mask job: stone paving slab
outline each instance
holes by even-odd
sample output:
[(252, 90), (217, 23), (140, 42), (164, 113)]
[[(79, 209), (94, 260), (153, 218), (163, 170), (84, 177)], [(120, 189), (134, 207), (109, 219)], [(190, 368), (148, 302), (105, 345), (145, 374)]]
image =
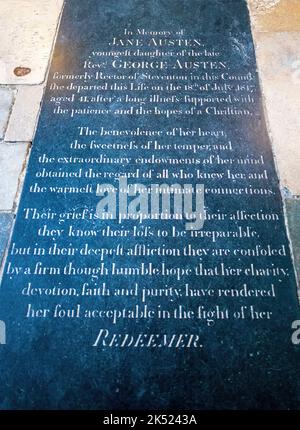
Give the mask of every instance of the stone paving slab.
[(257, 32), (255, 36), (257, 57), (260, 71), (260, 74), (266, 106), (266, 115), (269, 121), (269, 129), (271, 136), (278, 167), (282, 187), (287, 188), (291, 194), (300, 196), (300, 177), (299, 173), (300, 157), (300, 147), (299, 143), (300, 127), (300, 32), (284, 33), (261, 33)]
[(14, 98), (14, 92), (11, 88), (7, 87), (1, 87), (0, 90), (0, 139), (3, 139), (12, 107)]
[(252, 15), (257, 31), (277, 32), (300, 31), (300, 0), (248, 0), (248, 1)]
[(10, 142), (29, 142), (33, 140), (35, 129), (42, 99), (44, 86), (42, 85), (38, 85), (34, 86), (18, 86), (17, 92), (9, 123), (7, 129), (5, 136), (5, 141)]
[(10, 213), (0, 212), (0, 268), (2, 263), (6, 247), (7, 246), (14, 217), (12, 213)]
[(12, 211), (14, 207), (15, 198), (17, 194), (19, 182), (19, 178), (24, 166), (24, 163), (28, 149), (28, 143), (20, 143), (12, 144), (0, 143), (0, 181), (1, 185), (0, 190), (0, 211)]
[(37, 84), (42, 83), (45, 79), (46, 72), (56, 30), (63, 3), (63, 0), (1, 0), (0, 5), (0, 84)]

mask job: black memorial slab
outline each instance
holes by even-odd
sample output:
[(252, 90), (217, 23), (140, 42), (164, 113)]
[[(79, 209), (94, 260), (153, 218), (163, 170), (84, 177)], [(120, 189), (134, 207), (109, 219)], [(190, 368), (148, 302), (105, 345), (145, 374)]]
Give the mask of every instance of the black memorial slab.
[[(2, 331), (0, 389), (1, 409), (285, 409), (299, 408), (299, 350), (296, 320), (300, 320), (295, 278), (285, 226), (280, 191), (264, 117), (246, 0), (68, 0), (65, 6), (51, 66), (48, 82), (0, 292), (0, 316)], [(189, 191), (191, 199), (179, 190)]]

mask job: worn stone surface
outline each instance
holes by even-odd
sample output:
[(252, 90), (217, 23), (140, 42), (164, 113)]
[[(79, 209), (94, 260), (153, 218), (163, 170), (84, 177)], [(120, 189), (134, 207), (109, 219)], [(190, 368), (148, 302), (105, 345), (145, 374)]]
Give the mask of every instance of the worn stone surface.
[(15, 101), (5, 136), (5, 141), (12, 142), (28, 142), (32, 141), (40, 108), (43, 92), (43, 85), (36, 85), (34, 86), (18, 86)]
[[(8, 339), (5, 348), (0, 350), (0, 361), (4, 363), (0, 376), (0, 409), (142, 409), (146, 404), (148, 409), (291, 409), (299, 407), (299, 355), (291, 340), (291, 322), (299, 318), (296, 284), (285, 227), (281, 195), (264, 118), (246, 2), (233, 0), (137, 0), (121, 1), (69, 0), (67, 4), (51, 68), (41, 116), (34, 143), (3, 282), (1, 287), (0, 314), (7, 327)], [(193, 195), (196, 186), (204, 184), (206, 215), (205, 224), (187, 227), (188, 219), (165, 219), (156, 207), (154, 219), (144, 218), (151, 184), (173, 183), (193, 184)], [(165, 30), (167, 34), (154, 39), (164, 60), (156, 60), (146, 67), (137, 57), (148, 57), (153, 47), (153, 35), (139, 33), (140, 28), (150, 32)], [(70, 97), (70, 79), (74, 88), (82, 84), (84, 59), (90, 59), (89, 88)], [(130, 218), (118, 219), (128, 212), (126, 187), (119, 179), (120, 173), (126, 176), (130, 185), (138, 180), (140, 192), (130, 187)], [(180, 334), (197, 336), (199, 343), (171, 345), (162, 339), (175, 339)], [(120, 41), (128, 30), (139, 43), (135, 46)], [(194, 62), (182, 47), (182, 41), (203, 60)], [(118, 58), (110, 54), (116, 45), (121, 52)], [(203, 214), (198, 199), (196, 219)], [(144, 345), (150, 334), (156, 344)], [(105, 212), (105, 200), (112, 212)], [(62, 287), (67, 295), (59, 295)], [(125, 339), (123, 346), (116, 339)]]
[(282, 187), (286, 187), (292, 194), (300, 195), (300, 175), (298, 174), (300, 162), (300, 147), (299, 143), (300, 127), (300, 33), (296, 32), (290, 33), (265, 33), (257, 32), (255, 36), (257, 58), (259, 66), (260, 75), (265, 101), (266, 112), (269, 122), (269, 131), (271, 135), (274, 151), (276, 158)]
[(1, 185), (0, 190), (0, 211), (11, 211), (13, 210), (15, 198), (17, 194), (20, 174), (21, 174), (24, 163), (26, 159), (28, 144), (24, 143), (11, 144), (1, 143), (0, 146), (0, 181)]
[(249, 5), (250, 3), (251, 11), (255, 14), (264, 14), (267, 12), (271, 12), (269, 11), (281, 1), (279, 0), (248, 0)]
[(10, 234), (14, 216), (12, 213), (6, 212), (0, 212), (0, 269), (2, 263), (5, 251), (8, 241)]
[(300, 288), (300, 199), (296, 199), (286, 198), (285, 201), (286, 211), (288, 222), (291, 242), (292, 242), (293, 253), (295, 265), (298, 276), (298, 284)]
[(63, 2), (63, 0), (9, 0), (0, 2), (0, 84), (36, 84), (44, 81), (54, 37)]
[(13, 215), (12, 213), (0, 212), (0, 269), (2, 263), (5, 251), (8, 241), (10, 234), (14, 216)]
[(14, 92), (11, 88), (7, 87), (0, 87), (0, 140), (3, 139), (7, 125), (10, 114), (12, 108), (14, 97)]
[(254, 23), (257, 30), (262, 31), (277, 32), (296, 31), (300, 31), (300, 4), (299, 0), (248, 0), (253, 16)]

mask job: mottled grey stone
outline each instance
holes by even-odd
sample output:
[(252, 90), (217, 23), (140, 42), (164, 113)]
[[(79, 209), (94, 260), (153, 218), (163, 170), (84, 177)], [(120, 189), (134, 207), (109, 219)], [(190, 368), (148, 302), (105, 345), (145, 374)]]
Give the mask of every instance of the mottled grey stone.
[(0, 266), (1, 266), (4, 254), (8, 241), (12, 225), (13, 219), (13, 215), (12, 213), (0, 212)]
[(9, 0), (11, 1), (0, 1), (0, 84), (16, 85), (23, 84), (29, 85), (42, 83), (44, 81), (55, 33), (63, 2), (62, 0)]
[(27, 148), (27, 143), (6, 144), (2, 142), (0, 146), (0, 181), (1, 185), (0, 190), (0, 210), (7, 212), (13, 211), (15, 200), (20, 183), (20, 175), (22, 172), (23, 167), (26, 160)]
[(13, 102), (14, 96), (13, 90), (9, 88), (0, 87), (0, 139), (3, 139), (7, 125), (9, 117)]
[(300, 199), (295, 199), (289, 198), (285, 200), (287, 217), (288, 221), (290, 235), (290, 239), (291, 239), (294, 258), (295, 265), (298, 276), (298, 282), (300, 279)]

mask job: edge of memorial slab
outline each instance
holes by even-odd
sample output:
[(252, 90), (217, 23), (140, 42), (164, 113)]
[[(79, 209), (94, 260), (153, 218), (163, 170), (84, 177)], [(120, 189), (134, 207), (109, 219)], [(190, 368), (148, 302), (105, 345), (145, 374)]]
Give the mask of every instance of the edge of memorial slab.
[[(28, 84), (24, 83), (16, 84), (0, 84), (1, 87), (11, 88), (15, 91), (20, 86), (31, 86), (44, 85), (41, 102), (38, 111), (33, 132), (33, 138), (31, 142), (28, 142), (28, 146), (26, 154), (18, 180), (18, 184), (13, 206), (11, 211), (0, 210), (0, 216), (10, 216), (10, 222), (8, 224), (5, 242), (1, 253), (0, 254), (0, 287), (1, 289), (2, 278), (13, 234), (16, 220), (16, 217), (23, 190), (23, 186), (31, 151), (39, 121), (40, 114), (43, 104), (43, 100), (46, 84), (47, 83), (52, 59), (64, 9), (66, 4), (66, 0), (63, 0), (61, 9), (58, 17), (50, 50), (47, 62), (47, 65), (43, 81), (38, 83), (32, 83)], [(5, 132), (8, 127), (10, 118), (15, 100), (15, 97), (10, 110)], [(14, 143), (12, 142), (7, 142), (1, 139), (0, 143)]]
[[(298, 236), (297, 234), (300, 223), (300, 196), (294, 194), (283, 184), (278, 163), (277, 155), (272, 133), (272, 129), (269, 118), (268, 106), (265, 95), (259, 63), (257, 61), (257, 69), (260, 88), (261, 92), (263, 107), (267, 130), (269, 137), (275, 165), (276, 172), (278, 176), (284, 211), (284, 218), (290, 250), (295, 274), (297, 283), (297, 290), (299, 302), (300, 304), (300, 233)], [(272, 33), (272, 31), (260, 27), (257, 22), (257, 17), (262, 14), (268, 13), (268, 9), (260, 12), (254, 10), (253, 5), (251, 6), (252, 0), (246, 0), (250, 18), (250, 23), (256, 59), (257, 60), (258, 45), (257, 43), (256, 34), (261, 33)], [(293, 212), (294, 207), (298, 216), (297, 218)]]
[[(291, 255), (297, 284), (297, 290), (299, 302), (300, 304), (300, 246), (297, 246), (296, 225), (297, 223), (292, 216), (292, 208), (289, 206), (295, 202), (300, 202), (300, 196), (294, 194), (282, 183), (277, 154), (273, 139), (272, 128), (269, 119), (269, 113), (262, 83), (260, 71), (258, 67), (258, 74), (265, 120), (272, 151), (274, 162), (279, 184), (283, 206), (284, 220)], [(300, 204), (298, 209), (296, 208), (300, 219)]]

